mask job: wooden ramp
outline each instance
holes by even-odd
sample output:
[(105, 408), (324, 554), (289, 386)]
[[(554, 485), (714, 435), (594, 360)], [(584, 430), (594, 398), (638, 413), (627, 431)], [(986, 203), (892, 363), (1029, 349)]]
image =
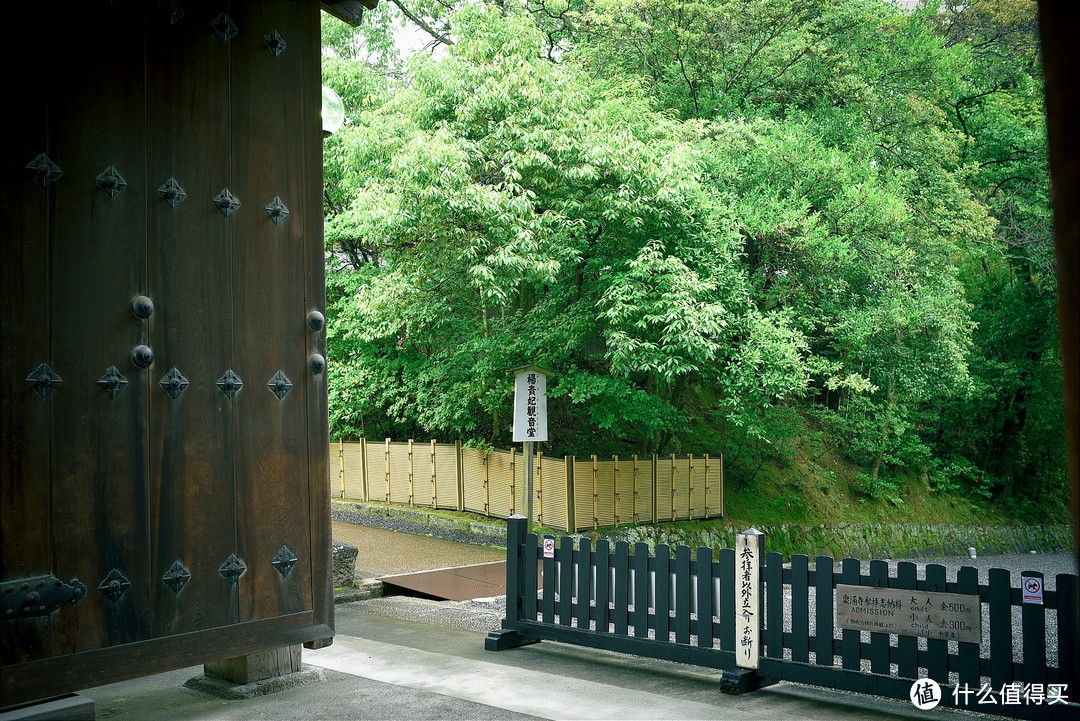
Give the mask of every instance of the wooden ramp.
[(387, 594), (413, 595), (431, 599), (460, 601), (506, 595), (506, 561), (493, 562), (405, 574), (385, 576), (378, 579), (383, 582)]

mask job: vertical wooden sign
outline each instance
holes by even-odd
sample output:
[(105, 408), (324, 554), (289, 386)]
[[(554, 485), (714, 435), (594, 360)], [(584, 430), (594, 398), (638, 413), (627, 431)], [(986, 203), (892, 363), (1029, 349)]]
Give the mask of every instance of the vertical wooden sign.
[(764, 553), (764, 533), (751, 527), (736, 536), (735, 588), (736, 592), (736, 663), (739, 668), (758, 669), (761, 652), (761, 620), (762, 612), (761, 575), (760, 571)]

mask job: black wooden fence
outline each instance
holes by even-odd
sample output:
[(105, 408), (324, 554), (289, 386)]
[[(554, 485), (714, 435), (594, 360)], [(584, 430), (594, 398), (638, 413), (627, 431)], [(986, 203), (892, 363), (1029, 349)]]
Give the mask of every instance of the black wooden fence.
[[(929, 564), (919, 579), (915, 563), (899, 562), (893, 576), (887, 561), (870, 561), (868, 574), (857, 559), (844, 559), (837, 572), (833, 558), (818, 556), (812, 568), (806, 555), (796, 555), (787, 567), (779, 554), (769, 553), (762, 571), (765, 612), (762, 633), (764, 649), (758, 672), (764, 679), (789, 681), (907, 700), (915, 680), (929, 678), (941, 684), (940, 704), (985, 713), (1032, 719), (1079, 719), (1080, 629), (1077, 622), (1078, 577), (1069, 573), (1055, 576), (1055, 590), (1044, 591), (1041, 604), (1026, 603), (1007, 570), (991, 569), (988, 584), (980, 584), (977, 568), (963, 567), (950, 582), (943, 565)], [(536, 534), (526, 534), (524, 518), (511, 518), (508, 527), (506, 619), (485, 643), (488, 650), (500, 650), (541, 640), (551, 640), (727, 670), (736, 667), (736, 595), (734, 550), (724, 548), (714, 560), (710, 549), (657, 545), (651, 556), (647, 544), (608, 543), (563, 537), (555, 543), (553, 557), (546, 557)], [(836, 628), (835, 585), (979, 595), (984, 624), (981, 644)], [(1056, 640), (1056, 665), (1047, 659), (1047, 624)], [(1039, 572), (1025, 572), (1022, 576), (1043, 578)]]

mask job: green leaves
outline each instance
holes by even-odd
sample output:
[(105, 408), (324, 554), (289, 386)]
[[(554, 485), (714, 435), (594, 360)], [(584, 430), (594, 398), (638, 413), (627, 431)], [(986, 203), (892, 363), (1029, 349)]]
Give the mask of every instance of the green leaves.
[[(1053, 284), (1041, 98), (1030, 4), (989, 0), (910, 10), (875, 0), (808, 3), (791, 0), (584, 0), (516, 6), (425, 2), (408, 9), (423, 25), (454, 42), (398, 65), (388, 54), (373, 59), (335, 30), (325, 78), (345, 96), (350, 125), (326, 145), (332, 427), (336, 434), (461, 437), (508, 444), (512, 368), (531, 362), (552, 368), (549, 452), (606, 453), (725, 450), (734, 458), (782, 457), (808, 416), (832, 431), (843, 452), (865, 466), (868, 494), (894, 488), (889, 473), (951, 469), (943, 484), (977, 484), (982, 494), (996, 472), (1020, 476), (1014, 459), (1041, 457), (1026, 442), (1049, 450), (1042, 478), (1060, 466), (1053, 379)], [(384, 44), (389, 20), (372, 31), (368, 49)], [(1031, 323), (1015, 321), (1025, 308), (1044, 308)], [(955, 418), (978, 419), (964, 431)], [(997, 292), (1019, 301), (995, 304)]]

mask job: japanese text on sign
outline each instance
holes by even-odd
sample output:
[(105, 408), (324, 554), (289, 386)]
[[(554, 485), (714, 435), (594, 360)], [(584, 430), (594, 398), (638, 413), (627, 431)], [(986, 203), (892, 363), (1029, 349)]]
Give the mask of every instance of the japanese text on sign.
[(838, 627), (845, 629), (979, 643), (982, 635), (980, 596), (917, 590), (893, 589), (837, 584), (836, 589), (836, 613)]
[(535, 369), (527, 369), (515, 375), (515, 399), (513, 429), (513, 442), (542, 442), (548, 440), (547, 425), (546, 380), (545, 374)]
[(759, 612), (761, 607), (760, 580), (761, 548), (760, 544), (761, 534), (751, 529), (736, 536), (736, 586), (737, 592), (736, 607), (736, 663), (738, 667), (755, 669), (759, 667), (760, 647), (760, 623)]

